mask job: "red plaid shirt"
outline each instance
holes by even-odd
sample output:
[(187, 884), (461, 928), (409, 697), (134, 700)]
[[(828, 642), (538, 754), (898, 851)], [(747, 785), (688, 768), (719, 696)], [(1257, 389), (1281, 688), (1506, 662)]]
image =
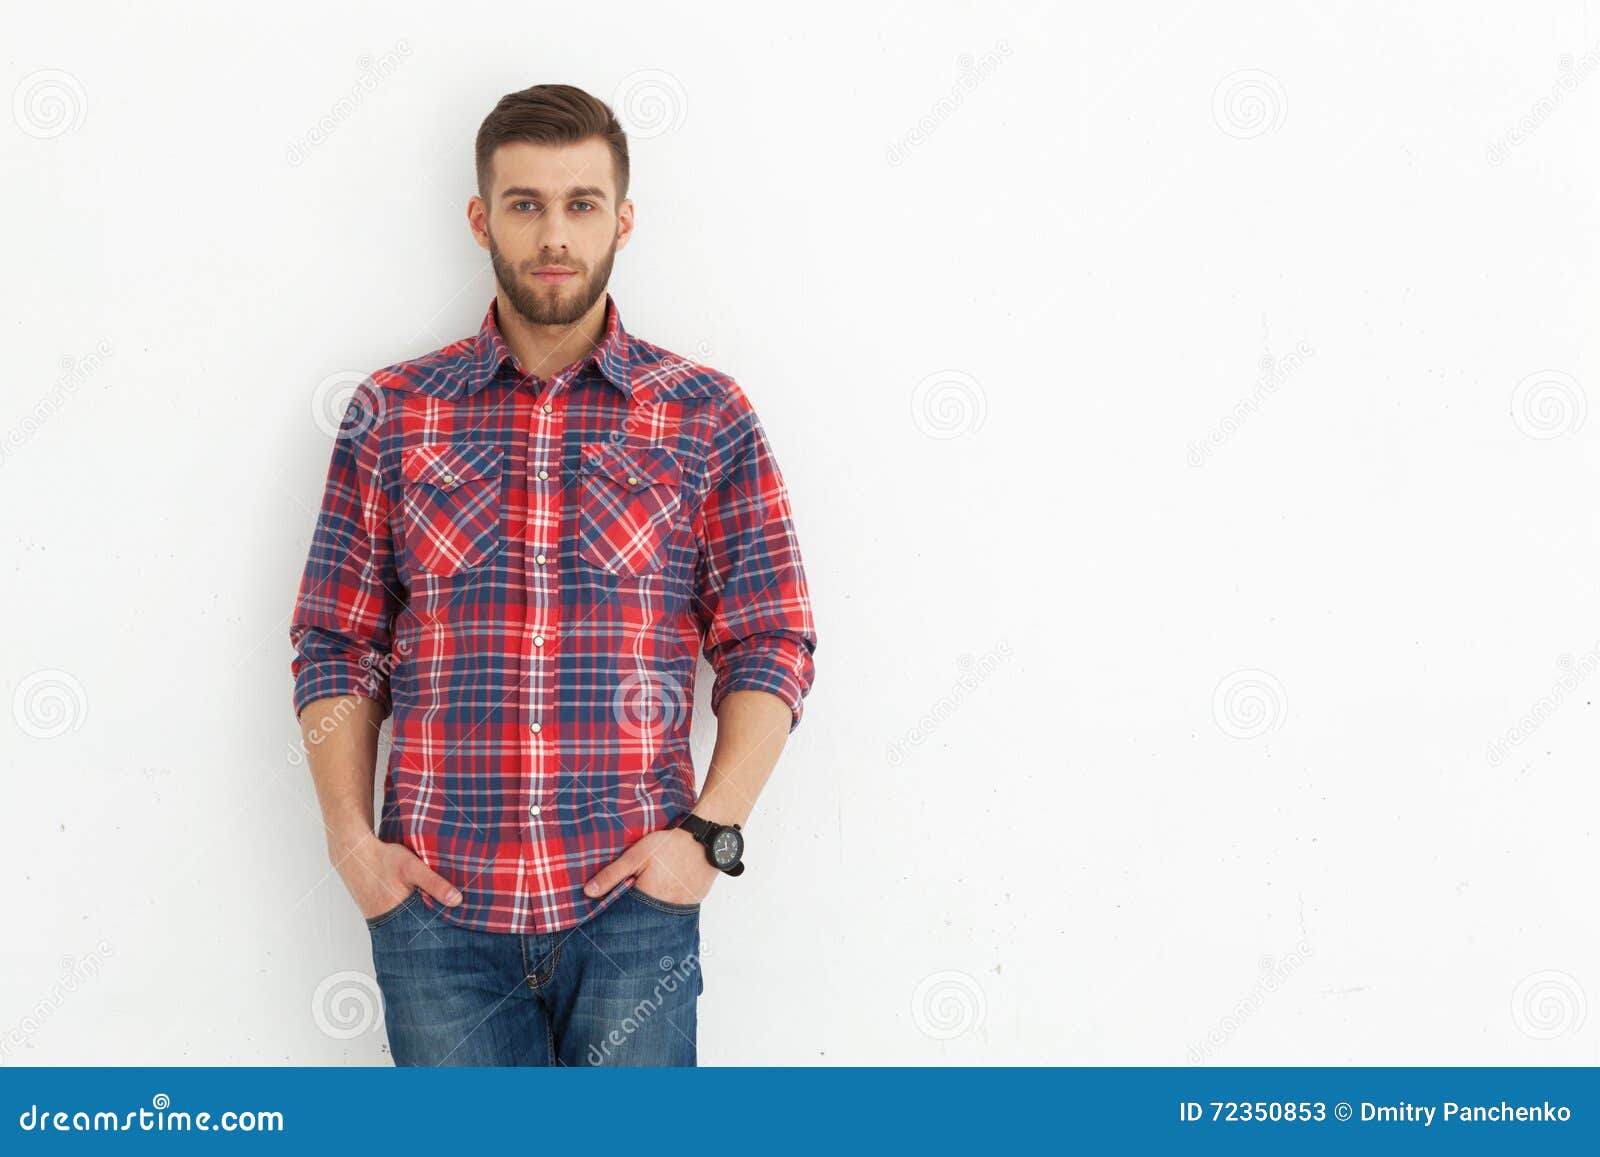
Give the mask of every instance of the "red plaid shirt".
[(785, 486), (758, 417), (735, 380), (627, 334), (609, 294), (604, 338), (592, 354), (544, 384), (526, 374), (503, 342), (493, 301), (477, 335), (372, 374), (358, 386), (344, 415), (291, 624), (295, 711), (322, 697), (356, 694), (377, 700), (393, 720), (378, 836), (407, 846), (465, 894), (455, 909), (422, 897), (444, 919), (479, 930), (535, 934), (573, 926), (608, 905), (628, 884), (591, 901), (582, 883), (639, 838), (686, 815), (697, 799), (689, 741), (696, 663), (701, 646), (715, 673), (710, 708), (735, 689), (761, 689), (783, 698), (797, 726), (813, 678), (814, 622)]

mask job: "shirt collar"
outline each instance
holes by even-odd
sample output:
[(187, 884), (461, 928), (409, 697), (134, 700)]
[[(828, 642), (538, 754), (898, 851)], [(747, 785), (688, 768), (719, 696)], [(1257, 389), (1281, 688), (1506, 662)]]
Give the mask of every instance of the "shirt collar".
[[(633, 394), (628, 352), (628, 335), (621, 322), (620, 314), (610, 292), (606, 296), (606, 318), (601, 340), (583, 362), (597, 366), (603, 378), (631, 399)], [(497, 300), (492, 298), (476, 339), (466, 393), (470, 397), (494, 380), (506, 362), (515, 362), (515, 357), (506, 344), (497, 323)]]

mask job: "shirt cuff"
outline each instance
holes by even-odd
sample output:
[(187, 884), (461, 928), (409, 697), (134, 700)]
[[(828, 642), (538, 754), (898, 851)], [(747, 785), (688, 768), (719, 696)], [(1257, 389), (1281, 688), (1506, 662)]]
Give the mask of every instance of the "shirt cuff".
[(710, 704), (713, 714), (717, 713), (724, 696), (735, 690), (761, 690), (775, 694), (791, 708), (790, 733), (798, 726), (803, 713), (804, 698), (812, 682), (813, 663), (811, 646), (793, 638), (768, 636), (754, 638), (727, 647), (722, 654), (713, 685)]
[(306, 705), (321, 698), (356, 695), (371, 699), (380, 704), (385, 719), (391, 711), (390, 688), (388, 678), (362, 663), (341, 659), (331, 659), (306, 663), (295, 676), (293, 703), (297, 719)]

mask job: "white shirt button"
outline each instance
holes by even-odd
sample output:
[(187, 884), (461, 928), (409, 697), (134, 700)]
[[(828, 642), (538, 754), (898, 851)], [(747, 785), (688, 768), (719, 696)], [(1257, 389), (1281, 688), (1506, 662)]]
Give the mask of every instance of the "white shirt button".
[(551, 404), (547, 403), (542, 405), (543, 412), (548, 413), (552, 412), (553, 408)]
[(538, 722), (534, 722), (530, 724), (530, 730), (534, 733), (539, 733), (542, 729), (542, 725)]
[(534, 635), (533, 642), (536, 647), (542, 647), (545, 640), (543, 635)]
[(545, 565), (546, 561), (546, 556), (542, 554), (538, 554), (535, 558), (536, 563), (539, 565)]
[(541, 813), (541, 809), (540, 805), (534, 804), (529, 807), (529, 812), (530, 816), (536, 817)]
[(547, 480), (549, 476), (547, 472), (541, 469), (537, 473), (537, 478), (540, 480)]

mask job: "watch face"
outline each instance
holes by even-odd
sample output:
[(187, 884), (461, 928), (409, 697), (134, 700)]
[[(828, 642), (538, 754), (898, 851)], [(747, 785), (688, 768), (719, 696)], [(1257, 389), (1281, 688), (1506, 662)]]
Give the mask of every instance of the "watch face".
[(730, 866), (738, 860), (742, 847), (742, 840), (739, 833), (731, 829), (723, 829), (714, 838), (711, 845), (712, 856), (717, 866), (723, 868)]

